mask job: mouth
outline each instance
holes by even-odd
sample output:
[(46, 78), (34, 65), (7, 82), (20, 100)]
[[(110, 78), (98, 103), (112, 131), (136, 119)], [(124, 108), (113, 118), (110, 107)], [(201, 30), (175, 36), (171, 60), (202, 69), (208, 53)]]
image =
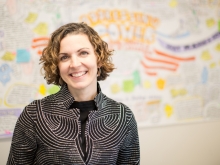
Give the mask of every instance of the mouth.
[(87, 71), (82, 71), (84, 72), (79, 72), (70, 74), (70, 76), (76, 78), (81, 77), (87, 73)]

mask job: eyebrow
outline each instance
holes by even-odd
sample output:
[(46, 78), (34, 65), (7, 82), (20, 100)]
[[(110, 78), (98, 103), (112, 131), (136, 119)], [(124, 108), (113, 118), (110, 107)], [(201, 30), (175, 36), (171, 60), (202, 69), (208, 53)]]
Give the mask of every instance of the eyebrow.
[(84, 48), (82, 48), (77, 51), (78, 52), (79, 52), (83, 49), (90, 49), (86, 47)]
[[(79, 52), (84, 49), (90, 49), (86, 47), (82, 48), (80, 48), (80, 49), (76, 51)], [(61, 55), (65, 55), (69, 53), (59, 53), (58, 56)]]

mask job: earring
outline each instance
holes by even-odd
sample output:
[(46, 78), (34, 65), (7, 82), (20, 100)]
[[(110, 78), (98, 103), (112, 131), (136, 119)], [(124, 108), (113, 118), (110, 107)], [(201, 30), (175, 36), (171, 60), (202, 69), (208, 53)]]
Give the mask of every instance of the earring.
[(97, 72), (97, 76), (98, 78), (101, 74), (101, 68), (96, 69), (98, 70)]
[(64, 83), (64, 82), (60, 76), (59, 80), (59, 84), (61, 87)]

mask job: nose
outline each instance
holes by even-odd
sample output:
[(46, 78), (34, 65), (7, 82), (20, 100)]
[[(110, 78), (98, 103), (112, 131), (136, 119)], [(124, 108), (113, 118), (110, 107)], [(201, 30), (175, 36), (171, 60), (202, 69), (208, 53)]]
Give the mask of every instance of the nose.
[(81, 64), (80, 58), (78, 56), (74, 55), (72, 55), (70, 62), (70, 67), (73, 68), (79, 67)]

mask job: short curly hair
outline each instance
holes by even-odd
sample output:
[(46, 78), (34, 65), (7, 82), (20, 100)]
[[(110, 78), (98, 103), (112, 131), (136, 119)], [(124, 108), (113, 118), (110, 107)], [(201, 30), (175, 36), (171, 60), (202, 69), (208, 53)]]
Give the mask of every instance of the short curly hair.
[(87, 35), (94, 49), (95, 53), (97, 57), (97, 62), (98, 66), (102, 66), (100, 68), (101, 72), (99, 76), (97, 77), (97, 81), (104, 80), (108, 77), (110, 72), (111, 72), (115, 69), (111, 59), (111, 57), (113, 54), (113, 50), (109, 50), (108, 48), (108, 44), (104, 41), (101, 38), (96, 31), (85, 23), (81, 22), (83, 23), (69, 23), (62, 26), (53, 32), (46, 48), (45, 47), (43, 51), (40, 60), (40, 64), (42, 64), (42, 66), (41, 71), (43, 68), (44, 72), (43, 73), (46, 80), (48, 84), (53, 84), (61, 86), (63, 83), (63, 81), (60, 75), (58, 65), (59, 61), (58, 56), (60, 50), (60, 46), (61, 40), (69, 34), (83, 34)]

